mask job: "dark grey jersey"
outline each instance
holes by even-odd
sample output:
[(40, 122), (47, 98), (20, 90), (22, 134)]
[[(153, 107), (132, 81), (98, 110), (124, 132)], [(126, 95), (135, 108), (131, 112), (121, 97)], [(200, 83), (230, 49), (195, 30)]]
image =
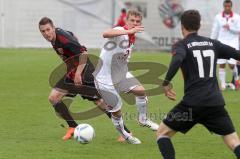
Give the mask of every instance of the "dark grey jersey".
[(172, 51), (173, 57), (168, 71), (165, 80), (170, 82), (180, 67), (184, 77), (184, 92), (183, 103), (190, 106), (221, 106), (225, 105), (223, 97), (219, 89), (218, 83), (216, 75), (216, 63), (218, 58), (228, 59), (232, 58), (240, 60), (240, 52), (231, 47), (209, 38), (200, 36), (196, 33), (192, 33), (182, 40), (178, 42), (173, 46)]

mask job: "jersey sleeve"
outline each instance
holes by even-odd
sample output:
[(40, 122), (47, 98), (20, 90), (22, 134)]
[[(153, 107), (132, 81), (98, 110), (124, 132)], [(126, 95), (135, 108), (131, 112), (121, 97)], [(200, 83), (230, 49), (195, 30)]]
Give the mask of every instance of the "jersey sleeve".
[(83, 53), (85, 51), (87, 51), (86, 47), (81, 45), (78, 41), (78, 40), (74, 35), (73, 33), (69, 31), (65, 31), (61, 29), (57, 30), (58, 32), (58, 39), (61, 46), (61, 47), (72, 55), (77, 55)]
[(216, 16), (214, 20), (212, 29), (211, 36), (210, 35), (211, 39), (217, 39), (218, 38), (219, 26), (218, 20), (218, 16)]
[(119, 30), (124, 30), (124, 28), (119, 26), (115, 27), (112, 29)]
[(165, 80), (163, 84), (163, 86), (168, 85), (169, 83), (175, 75), (181, 66), (184, 59), (185, 59), (186, 55), (186, 48), (182, 42), (179, 42), (175, 44), (172, 48), (172, 56), (173, 54), (172, 58), (171, 63), (170, 63), (168, 71), (166, 75)]
[(70, 35), (74, 36), (74, 35), (71, 31), (67, 31)]
[(80, 54), (88, 50), (87, 49), (85, 46), (81, 45), (77, 42), (70, 42), (65, 45), (65, 49), (69, 50), (70, 52), (76, 55)]
[(218, 53), (218, 58), (227, 59), (234, 58), (232, 59), (240, 60), (240, 51), (235, 49), (235, 48), (229, 46), (222, 43), (218, 41), (216, 41)]
[[(123, 37), (124, 36), (114, 36), (116, 37), (108, 38), (118, 43), (124, 40)], [(112, 28), (115, 30), (126, 30), (122, 27), (119, 26), (117, 27)]]
[(63, 48), (69, 52), (74, 55), (77, 55), (83, 53), (85, 51), (87, 51), (86, 47), (81, 45), (78, 41), (76, 37), (75, 37), (73, 33), (69, 32), (68, 33), (72, 36), (65, 35), (67, 36), (61, 35), (60, 38), (61, 40), (60, 41), (62, 45)]

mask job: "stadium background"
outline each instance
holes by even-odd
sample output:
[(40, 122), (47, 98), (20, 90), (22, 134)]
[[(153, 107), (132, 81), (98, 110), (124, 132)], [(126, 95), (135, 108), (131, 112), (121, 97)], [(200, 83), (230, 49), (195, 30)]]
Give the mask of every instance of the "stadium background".
[[(198, 1), (192, 0), (0, 0), (0, 47), (49, 47), (49, 45), (40, 35), (37, 24), (41, 17), (48, 16), (53, 19), (57, 27), (58, 26), (73, 31), (79, 38), (80, 42), (91, 48), (100, 48), (104, 42), (101, 40), (101, 32), (105, 29), (111, 27), (115, 22), (120, 13), (121, 8), (126, 7), (134, 7), (143, 12), (144, 18), (143, 24), (144, 24), (146, 30), (144, 34), (139, 34), (141, 41), (139, 40), (137, 44), (139, 49), (153, 49), (168, 50), (173, 42), (180, 38), (181, 38), (180, 27), (178, 19), (179, 15), (183, 10), (190, 9), (198, 9), (202, 15), (202, 27), (200, 31), (204, 36), (209, 36), (210, 34), (212, 23), (215, 15), (222, 10), (222, 0), (202, 0)], [(233, 0), (235, 11), (240, 11), (240, 0)]]
[[(200, 32), (209, 37), (214, 16), (222, 10), (222, 0), (131, 0), (127, 1), (123, 0), (40, 0), (0, 0), (0, 115), (0, 159), (77, 159), (81, 158), (86, 159), (159, 159), (160, 155), (156, 143), (155, 133), (138, 126), (136, 122), (136, 106), (124, 102), (123, 111), (126, 124), (133, 132), (135, 136), (141, 139), (142, 145), (133, 145), (117, 142), (118, 134), (109, 119), (104, 115), (88, 120), (79, 120), (78, 123), (90, 123), (96, 131), (96, 136), (92, 143), (85, 145), (79, 145), (74, 139), (64, 143), (61, 138), (66, 130), (60, 126), (65, 123), (55, 115), (54, 111), (47, 99), (51, 88), (49, 84), (49, 77), (54, 69), (62, 63), (50, 46), (41, 35), (38, 29), (38, 22), (41, 17), (48, 16), (52, 18), (57, 26), (73, 31), (79, 38), (81, 42), (89, 48), (89, 53), (99, 56), (99, 49), (104, 42), (100, 32), (113, 25), (120, 13), (120, 9), (125, 6), (135, 6), (144, 12), (144, 24), (147, 30), (143, 33), (138, 35), (143, 40), (138, 40), (137, 47), (143, 50), (134, 52), (130, 62), (155, 62), (168, 66), (172, 56), (161, 50), (169, 50), (171, 43), (181, 36), (177, 17), (181, 9), (195, 8), (200, 10), (203, 20)], [(187, 135), (177, 134), (173, 140), (176, 149), (177, 159), (234, 159), (233, 153), (227, 149), (220, 137), (209, 133), (203, 126), (197, 125)], [(170, 101), (163, 95), (149, 96), (149, 114), (152, 119), (159, 123), (164, 115), (183, 97), (183, 81), (180, 71), (172, 82), (177, 93), (177, 101)], [(237, 132), (240, 133), (240, 125), (239, 92), (227, 89), (223, 94), (227, 103), (226, 107), (234, 122)], [(92, 103), (77, 97), (71, 106), (71, 112), (83, 112), (95, 107)], [(234, 0), (234, 11), (240, 12), (239, 0)], [(145, 74), (146, 70), (133, 71), (134, 75)], [(156, 85), (144, 84), (146, 89), (156, 88)], [(162, 68), (156, 68), (160, 73)], [(230, 72), (227, 80), (231, 79)]]

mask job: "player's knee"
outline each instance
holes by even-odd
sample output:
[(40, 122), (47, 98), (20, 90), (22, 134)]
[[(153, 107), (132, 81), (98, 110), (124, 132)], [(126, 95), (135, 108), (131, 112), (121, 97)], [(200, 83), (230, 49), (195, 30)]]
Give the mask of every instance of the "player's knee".
[(233, 64), (229, 65), (229, 67), (232, 71), (234, 69), (235, 65), (231, 65)]
[(141, 85), (138, 89), (138, 93), (142, 96), (143, 96), (147, 95), (145, 93), (145, 88), (142, 86)]
[(240, 143), (235, 140), (232, 140), (232, 142), (227, 143), (227, 146), (232, 150), (234, 150), (236, 146), (240, 145)]
[(167, 136), (168, 132), (168, 130), (160, 128), (159, 128), (156, 133), (156, 134), (158, 138), (162, 136)]
[(107, 110), (107, 105), (105, 103), (103, 99), (98, 99), (100, 100), (96, 100), (94, 101), (95, 105), (97, 105), (100, 109), (104, 111)]
[(48, 99), (51, 104), (55, 104), (59, 102), (61, 99), (58, 95), (54, 94), (50, 94), (48, 98)]
[(240, 145), (240, 141), (238, 136), (237, 133), (232, 133), (232, 134), (224, 136), (224, 140), (226, 144), (230, 147), (230, 149), (234, 150), (236, 146)]
[(169, 138), (175, 134), (176, 133), (169, 128), (163, 123), (161, 123), (158, 130), (157, 130), (156, 134), (157, 138), (164, 137), (169, 137)]
[(132, 91), (134, 95), (139, 96), (146, 96), (145, 89), (143, 86), (139, 86), (135, 87)]
[(220, 64), (219, 67), (221, 68), (225, 68), (225, 64)]
[(99, 100), (95, 100), (94, 103), (95, 105), (100, 106), (103, 102), (100, 98)]

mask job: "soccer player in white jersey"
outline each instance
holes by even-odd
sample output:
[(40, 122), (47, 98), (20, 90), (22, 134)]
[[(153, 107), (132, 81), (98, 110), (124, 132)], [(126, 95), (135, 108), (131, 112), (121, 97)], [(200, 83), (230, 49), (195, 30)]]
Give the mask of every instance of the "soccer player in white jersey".
[(142, 17), (141, 13), (135, 10), (129, 10), (127, 14), (126, 22), (126, 26), (122, 27), (116, 27), (112, 29), (109, 29), (103, 32), (103, 37), (107, 39), (105, 44), (101, 51), (100, 60), (96, 69), (94, 73), (95, 79), (96, 87), (104, 100), (108, 106), (107, 110), (112, 113), (112, 121), (115, 127), (120, 133), (127, 142), (133, 144), (139, 144), (142, 142), (140, 140), (125, 131), (123, 125), (123, 120), (121, 112), (121, 108), (122, 104), (121, 98), (119, 94), (120, 92), (131, 93), (135, 94), (136, 104), (138, 111), (138, 121), (141, 126), (145, 126), (151, 129), (156, 131), (158, 129), (158, 125), (147, 118), (147, 99), (144, 88), (139, 82), (128, 70), (128, 66), (127, 66), (130, 56), (135, 40), (135, 33), (143, 32), (145, 27), (141, 26), (142, 21)]
[[(223, 3), (224, 8), (223, 12), (216, 15), (213, 25), (211, 37), (212, 39), (216, 39), (225, 44), (235, 48), (235, 49), (239, 50), (239, 43), (240, 23), (240, 16), (232, 11), (232, 5), (233, 5), (231, 0), (225, 0)], [(239, 82), (238, 71), (236, 65), (237, 61), (233, 59), (228, 60), (224, 59), (218, 59), (217, 63), (220, 65), (219, 68), (219, 77), (221, 84), (221, 90), (225, 90), (226, 88), (226, 76), (225, 69), (226, 63), (228, 63), (231, 70), (232, 70), (235, 82), (235, 86), (233, 84), (230, 85), (231, 89), (235, 89), (235, 87), (237, 91), (239, 88)]]

